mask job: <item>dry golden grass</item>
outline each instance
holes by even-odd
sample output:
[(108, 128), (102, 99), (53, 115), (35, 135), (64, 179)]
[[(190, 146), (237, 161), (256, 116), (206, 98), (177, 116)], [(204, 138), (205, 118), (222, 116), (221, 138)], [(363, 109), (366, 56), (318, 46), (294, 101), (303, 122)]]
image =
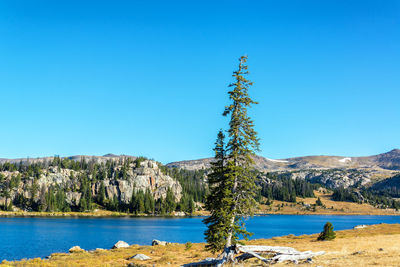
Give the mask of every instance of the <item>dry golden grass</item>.
[[(275, 237), (270, 239), (263, 239), (248, 241), (247, 244), (260, 245), (290, 246), (302, 251), (310, 250), (315, 251), (326, 251), (326, 254), (315, 258), (312, 265), (308, 264), (306, 266), (366, 266), (400, 266), (400, 224), (380, 224), (361, 229), (353, 230), (338, 231), (336, 240), (330, 241), (316, 241), (317, 234), (312, 235)], [(133, 262), (143, 266), (178, 266), (185, 263), (194, 262), (209, 257), (215, 256), (204, 250), (204, 243), (194, 244), (190, 249), (186, 249), (185, 244), (172, 244), (165, 246), (142, 246), (134, 245), (128, 248), (100, 251), (76, 253), (71, 254), (65, 253), (52, 254), (51, 259), (47, 260), (36, 259), (13, 262), (3, 262), (0, 266), (125, 266), (130, 263)], [(151, 256), (151, 260), (145, 261), (130, 260), (129, 257), (139, 253)], [(246, 263), (245, 266), (263, 266), (259, 261), (252, 260)], [(275, 266), (296, 266), (291, 263), (280, 263)]]
[(288, 202), (278, 201), (274, 200), (272, 206), (260, 205), (260, 213), (269, 214), (321, 214), (326, 215), (330, 214), (335, 215), (400, 215), (400, 211), (397, 211), (393, 209), (380, 209), (368, 204), (360, 204), (352, 202), (347, 202), (335, 201), (331, 200), (332, 192), (324, 192), (326, 190), (314, 191), (316, 198), (297, 198), (297, 202), (303, 202), (310, 205), (315, 203), (319, 196), (325, 207), (316, 207), (316, 211), (306, 210), (301, 204), (297, 204)]
[[(380, 224), (361, 229), (353, 230), (338, 231), (336, 240), (330, 241), (316, 241), (317, 235), (291, 236), (280, 237), (271, 239), (254, 241), (253, 244), (263, 244), (287, 246), (293, 247), (301, 251), (311, 250), (312, 251), (324, 251), (328, 252), (324, 255), (314, 258), (312, 266), (376, 266), (400, 266), (400, 224), (391, 225), (389, 224)], [(280, 263), (275, 266), (294, 266), (294, 264)], [(258, 266), (256, 265), (248, 264), (248, 266)]]

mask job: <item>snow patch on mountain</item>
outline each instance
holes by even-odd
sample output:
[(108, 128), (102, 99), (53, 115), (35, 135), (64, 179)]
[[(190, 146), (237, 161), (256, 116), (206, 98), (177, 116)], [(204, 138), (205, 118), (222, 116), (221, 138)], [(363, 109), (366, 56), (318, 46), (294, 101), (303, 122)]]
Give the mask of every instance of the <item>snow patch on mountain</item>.
[(337, 161), (344, 163), (349, 162), (353, 159), (347, 157), (339, 160)]
[(265, 158), (268, 160), (274, 162), (286, 163), (289, 161), (285, 160), (280, 160)]

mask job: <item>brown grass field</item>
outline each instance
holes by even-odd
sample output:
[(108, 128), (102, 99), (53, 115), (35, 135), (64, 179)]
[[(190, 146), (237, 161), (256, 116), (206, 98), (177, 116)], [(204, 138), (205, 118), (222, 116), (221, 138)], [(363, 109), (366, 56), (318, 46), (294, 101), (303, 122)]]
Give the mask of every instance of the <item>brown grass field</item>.
[(279, 201), (274, 200), (272, 205), (268, 206), (264, 205), (260, 205), (259, 213), (272, 214), (300, 214), (341, 215), (400, 215), (400, 211), (397, 211), (393, 209), (380, 209), (368, 204), (360, 204), (352, 202), (348, 202), (336, 201), (331, 200), (332, 192), (323, 190), (319, 191), (314, 191), (316, 198), (297, 198), (297, 202), (303, 202), (310, 205), (314, 204), (319, 196), (325, 207), (321, 207), (317, 206), (315, 211), (307, 210), (303, 205), (299, 204), (292, 203)]
[[(400, 224), (380, 224), (361, 229), (353, 230), (337, 231), (337, 238), (332, 241), (316, 241), (317, 234), (297, 236), (292, 235), (267, 239), (263, 239), (248, 241), (247, 244), (257, 244), (294, 247), (300, 251), (326, 251), (326, 254), (315, 258), (311, 264), (299, 262), (299, 265), (312, 266), (400, 266)], [(143, 246), (133, 245), (128, 248), (124, 248), (111, 250), (101, 250), (89, 252), (70, 253), (54, 253), (49, 260), (35, 259), (12, 262), (3, 261), (1, 266), (126, 266), (130, 263), (136, 263), (136, 266), (178, 266), (185, 263), (194, 262), (209, 257), (215, 256), (204, 250), (204, 243), (193, 244), (191, 248), (187, 249), (185, 244), (172, 244), (165, 246)], [(138, 253), (140, 253), (150, 256), (152, 260), (144, 261), (131, 260), (128, 258)], [(257, 260), (249, 260), (244, 266), (264, 266), (261, 262)], [(294, 264), (285, 262), (274, 265), (276, 266), (298, 266)]]

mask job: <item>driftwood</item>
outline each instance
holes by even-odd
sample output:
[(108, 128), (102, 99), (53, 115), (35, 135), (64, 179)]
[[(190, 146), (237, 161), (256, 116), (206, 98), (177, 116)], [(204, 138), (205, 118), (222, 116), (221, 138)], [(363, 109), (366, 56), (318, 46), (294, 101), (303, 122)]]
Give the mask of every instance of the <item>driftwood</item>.
[[(219, 267), (226, 263), (234, 263), (244, 261), (251, 258), (255, 257), (267, 264), (272, 264), (285, 261), (291, 261), (296, 262), (300, 260), (305, 260), (311, 258), (315, 256), (323, 255), (325, 251), (315, 252), (310, 251), (300, 252), (295, 249), (290, 247), (268, 246), (245, 246), (237, 245), (226, 249), (218, 258), (208, 258), (202, 261), (194, 263), (185, 264), (183, 267), (200, 266), (215, 266)], [(270, 258), (265, 258), (259, 255), (261, 253), (270, 255)], [(238, 256), (234, 258), (234, 254), (242, 254)]]
[(234, 262), (235, 260), (234, 255), (239, 251), (237, 251), (235, 246), (233, 246), (229, 248), (226, 248), (222, 254), (217, 258), (208, 258), (202, 261), (193, 263), (186, 264), (182, 265), (183, 267), (200, 266), (212, 266), (221, 267), (224, 263), (229, 262)]

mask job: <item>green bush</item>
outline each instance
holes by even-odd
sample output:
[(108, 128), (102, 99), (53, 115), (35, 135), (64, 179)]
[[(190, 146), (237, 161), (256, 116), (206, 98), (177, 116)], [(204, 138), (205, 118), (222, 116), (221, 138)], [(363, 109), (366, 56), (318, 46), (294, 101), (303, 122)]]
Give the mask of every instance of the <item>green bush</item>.
[(189, 250), (192, 246), (193, 244), (191, 242), (187, 242), (185, 245), (185, 250)]
[(323, 241), (332, 240), (336, 238), (336, 235), (334, 231), (333, 232), (333, 227), (332, 223), (328, 222), (324, 225), (324, 229), (323, 230), (318, 237), (318, 240)]

